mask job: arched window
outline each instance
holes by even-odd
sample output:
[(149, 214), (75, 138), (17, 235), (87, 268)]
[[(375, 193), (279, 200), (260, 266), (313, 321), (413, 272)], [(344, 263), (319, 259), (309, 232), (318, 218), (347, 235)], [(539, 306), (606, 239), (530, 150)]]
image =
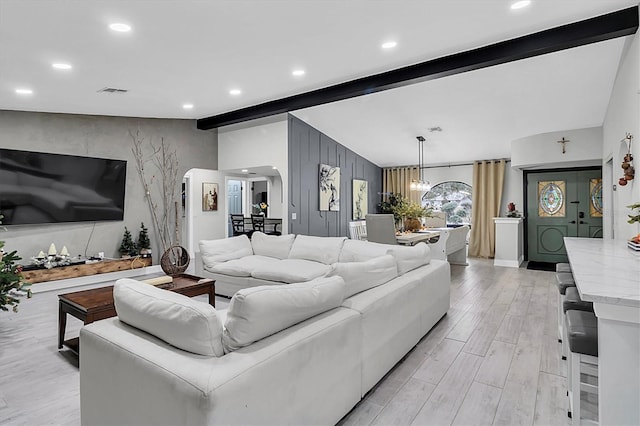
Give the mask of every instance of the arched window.
[(433, 210), (445, 212), (447, 224), (471, 224), (472, 202), (472, 187), (464, 182), (452, 181), (446, 181), (433, 186), (430, 190), (426, 192), (422, 198), (422, 204), (433, 209)]

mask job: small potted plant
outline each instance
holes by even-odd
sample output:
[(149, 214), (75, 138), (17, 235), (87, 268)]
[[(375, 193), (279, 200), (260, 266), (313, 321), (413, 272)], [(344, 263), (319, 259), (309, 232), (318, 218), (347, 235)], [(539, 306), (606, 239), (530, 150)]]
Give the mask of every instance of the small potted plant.
[[(640, 223), (640, 202), (627, 206), (629, 208), (633, 211), (634, 210), (638, 210), (638, 215), (628, 215), (629, 217), (628, 223), (631, 224), (636, 223)], [(640, 251), (640, 232), (638, 234), (632, 237), (628, 243), (628, 245), (632, 250)]]
[(30, 284), (23, 281), (22, 270), (22, 266), (15, 262), (22, 258), (18, 256), (16, 251), (5, 253), (2, 249), (4, 242), (0, 240), (0, 310), (7, 311), (12, 307), (13, 312), (18, 312), (18, 305), (20, 301), (19, 297), (26, 296), (31, 299), (32, 293), (29, 288)]
[(152, 253), (150, 240), (148, 234), (148, 229), (145, 227), (143, 222), (141, 222), (141, 227), (136, 245), (139, 251), (139, 254), (143, 257), (150, 257)]
[(507, 212), (506, 216), (512, 218), (517, 218), (521, 217), (521, 215), (516, 208), (516, 207), (515, 203), (511, 202), (507, 204)]
[(125, 226), (125, 231), (123, 235), (123, 239), (120, 246), (118, 250), (123, 258), (137, 255), (136, 245), (132, 238), (130, 231)]

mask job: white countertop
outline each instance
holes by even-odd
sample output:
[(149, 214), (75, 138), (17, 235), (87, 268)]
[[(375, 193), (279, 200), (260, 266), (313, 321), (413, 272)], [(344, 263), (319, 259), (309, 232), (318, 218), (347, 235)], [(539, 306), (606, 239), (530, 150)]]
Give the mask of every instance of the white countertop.
[(628, 248), (625, 240), (619, 240), (564, 237), (565, 245), (574, 276), (581, 298), (586, 301), (635, 307), (640, 307), (640, 252), (636, 252)]

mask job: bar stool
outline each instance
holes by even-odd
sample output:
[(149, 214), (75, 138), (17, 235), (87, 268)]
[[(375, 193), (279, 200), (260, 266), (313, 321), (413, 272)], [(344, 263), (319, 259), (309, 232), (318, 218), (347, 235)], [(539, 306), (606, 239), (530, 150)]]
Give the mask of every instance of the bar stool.
[(598, 396), (598, 386), (581, 381), (581, 374), (598, 377), (598, 354), (597, 319), (594, 313), (575, 310), (568, 310), (566, 316), (567, 336), (570, 352), (567, 380), (569, 399), (569, 415), (572, 419), (572, 425), (579, 425), (585, 423), (598, 424), (581, 417), (581, 391)]
[(563, 303), (565, 294), (568, 287), (575, 287), (576, 285), (573, 276), (570, 272), (556, 272), (556, 281), (558, 288), (559, 292), (558, 297), (558, 341), (561, 342), (563, 337), (564, 317)]
[[(592, 302), (584, 301), (580, 298), (577, 287), (567, 287), (563, 303), (563, 312), (566, 316), (566, 312), (570, 310), (575, 310), (589, 312), (593, 313), (594, 311)], [(568, 344), (567, 340), (566, 327), (563, 327), (562, 344), (562, 359), (565, 359), (568, 354)]]
[(556, 266), (556, 272), (567, 272), (571, 273), (572, 271), (571, 267), (569, 263), (557, 263)]

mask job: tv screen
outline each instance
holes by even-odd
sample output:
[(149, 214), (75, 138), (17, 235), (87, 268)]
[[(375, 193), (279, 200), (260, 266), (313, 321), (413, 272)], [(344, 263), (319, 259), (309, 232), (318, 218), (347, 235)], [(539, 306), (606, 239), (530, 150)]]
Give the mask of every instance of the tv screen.
[(126, 179), (126, 161), (4, 149), (0, 149), (0, 213), (5, 216), (2, 220), (3, 225), (13, 225), (68, 222), (122, 220), (124, 211), (124, 202)]

